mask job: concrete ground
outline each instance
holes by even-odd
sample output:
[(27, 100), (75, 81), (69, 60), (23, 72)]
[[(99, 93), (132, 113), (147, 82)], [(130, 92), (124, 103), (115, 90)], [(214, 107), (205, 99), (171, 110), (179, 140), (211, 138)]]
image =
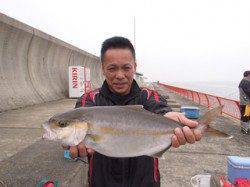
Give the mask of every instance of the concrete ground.
[(1, 161), (19, 152), (41, 138), (42, 136), (42, 130), (41, 125), (53, 115), (57, 113), (62, 112), (66, 110), (74, 107), (76, 100), (74, 99), (65, 99), (63, 100), (55, 101), (42, 104), (27, 107), (14, 110), (11, 110), (0, 113), (0, 161)]
[[(218, 137), (214, 137), (206, 134), (201, 141), (191, 145), (188, 144), (177, 149), (172, 148), (164, 154), (163, 158), (159, 160), (159, 165), (160, 169), (162, 186), (191, 186), (190, 182), (190, 178), (198, 174), (210, 173), (211, 174), (226, 175), (226, 168), (227, 156), (231, 155), (248, 156), (250, 155), (250, 136), (241, 134), (239, 131), (239, 122), (233, 120), (222, 116), (218, 118), (212, 126), (217, 129), (228, 134), (233, 135), (233, 138), (229, 139)], [(54, 114), (74, 107), (75, 101), (74, 99), (67, 99), (45, 103), (40, 105), (36, 105), (20, 109), (7, 111), (0, 114), (0, 161), (8, 160), (8, 158), (20, 152), (41, 138), (42, 133), (41, 124)], [(176, 100), (179, 104), (196, 106), (197, 105), (177, 95), (167, 92), (169, 94), (170, 98)], [(204, 113), (207, 109), (200, 106), (201, 113)]]

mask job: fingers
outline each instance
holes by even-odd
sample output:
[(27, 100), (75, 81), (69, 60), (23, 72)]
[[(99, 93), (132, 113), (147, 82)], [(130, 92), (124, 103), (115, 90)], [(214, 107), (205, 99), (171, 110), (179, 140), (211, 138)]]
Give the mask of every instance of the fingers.
[(185, 137), (187, 141), (187, 142), (192, 144), (195, 143), (196, 138), (195, 137), (194, 133), (193, 132), (189, 127), (185, 126), (184, 128), (183, 126), (183, 132)]
[(196, 127), (198, 124), (198, 122), (191, 120), (185, 117), (186, 116), (181, 113), (177, 112), (169, 112), (164, 115), (164, 116), (171, 119), (179, 122), (183, 124), (192, 128)]
[(80, 157), (84, 157), (87, 156), (87, 151), (85, 145), (84, 146), (83, 142), (79, 143), (77, 146), (78, 150), (78, 154)]
[(183, 123), (183, 124), (192, 128), (195, 128), (198, 124), (198, 122), (196, 121), (191, 120), (187, 118), (183, 115), (180, 115), (179, 118), (181, 123)]
[[(68, 149), (70, 152), (71, 159), (72, 157), (73, 159), (77, 157), (83, 157), (87, 156), (87, 152), (88, 153), (86, 148), (83, 142), (80, 143), (76, 146), (67, 146), (63, 145), (61, 146), (65, 149)], [(94, 150), (90, 150), (91, 154), (93, 151)]]
[(87, 152), (90, 156), (91, 155), (94, 153), (94, 150), (91, 148), (87, 148)]
[[(202, 134), (201, 131), (197, 129), (193, 129), (194, 128), (197, 127), (198, 123), (198, 122), (191, 120), (187, 118), (182, 114), (177, 112), (169, 112), (164, 115), (164, 116), (171, 119), (179, 122), (185, 125), (187, 125), (181, 129), (182, 128), (175, 128), (174, 130), (174, 134), (172, 138), (172, 147), (178, 148), (177, 147), (181, 146), (179, 145), (183, 145), (187, 142), (192, 144), (196, 142), (194, 141), (198, 141), (202, 138)], [(190, 129), (191, 128), (192, 128), (192, 130)]]
[(195, 138), (197, 142), (198, 141), (201, 140), (202, 136), (202, 134), (200, 130), (196, 129), (194, 131)]
[(179, 143), (177, 138), (176, 135), (173, 135), (172, 138), (172, 147), (177, 148), (180, 146), (180, 143)]
[(174, 130), (174, 134), (175, 134), (180, 145), (184, 145), (186, 142), (185, 136), (184, 135), (181, 129), (179, 128), (175, 128)]
[(174, 134), (172, 138), (172, 147), (178, 148), (181, 144), (182, 145), (186, 144), (186, 142), (190, 143), (191, 144), (195, 143), (195, 141), (199, 141), (202, 137), (201, 131), (197, 129), (193, 130), (186, 126), (181, 129), (182, 128), (175, 128), (174, 130)]
[(74, 158), (78, 157), (78, 151), (77, 146), (70, 146), (70, 148), (69, 149), (71, 158), (76, 159)]

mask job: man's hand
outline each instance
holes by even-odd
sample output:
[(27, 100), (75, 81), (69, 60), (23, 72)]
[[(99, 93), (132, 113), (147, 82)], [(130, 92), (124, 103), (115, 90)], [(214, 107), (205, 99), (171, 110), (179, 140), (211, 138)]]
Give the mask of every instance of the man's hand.
[(192, 130), (188, 127), (195, 128), (198, 124), (198, 122), (194, 121), (191, 120), (185, 117), (182, 113), (174, 112), (169, 112), (164, 115), (164, 116), (171, 119), (179, 122), (185, 125), (187, 125), (186, 126), (182, 128), (178, 128), (178, 127), (174, 129), (174, 134), (172, 137), (172, 146), (176, 148), (180, 146), (180, 145), (184, 145), (187, 142), (193, 144), (191, 143), (195, 143), (195, 141), (199, 141), (201, 139), (202, 135), (200, 131), (196, 129), (194, 130)]
[(73, 159), (77, 157), (84, 157), (88, 155), (92, 155), (94, 152), (94, 150), (90, 148), (86, 148), (86, 147), (83, 142), (81, 142), (76, 146), (68, 146), (62, 145), (63, 148), (70, 151), (70, 155), (72, 159), (73, 157)]

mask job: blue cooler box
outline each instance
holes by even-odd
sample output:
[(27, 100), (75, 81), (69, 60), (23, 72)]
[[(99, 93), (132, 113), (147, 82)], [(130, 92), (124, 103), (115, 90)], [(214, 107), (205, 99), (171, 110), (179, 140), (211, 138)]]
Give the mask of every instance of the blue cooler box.
[(250, 180), (250, 157), (244, 157), (232, 156), (228, 156), (227, 162), (228, 166), (227, 164), (228, 171), (227, 176), (228, 174), (228, 179), (231, 183), (235, 184), (235, 179), (239, 178), (243, 178), (249, 180)]
[(180, 112), (185, 114), (186, 117), (190, 119), (195, 119), (199, 118), (199, 109), (198, 107), (190, 106), (183, 106), (182, 108), (181, 106)]

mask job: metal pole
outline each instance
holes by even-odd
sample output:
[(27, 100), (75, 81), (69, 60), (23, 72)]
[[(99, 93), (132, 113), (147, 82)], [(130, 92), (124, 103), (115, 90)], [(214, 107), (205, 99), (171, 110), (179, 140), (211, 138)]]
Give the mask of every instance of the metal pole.
[(133, 32), (134, 36), (134, 47), (136, 51), (136, 19), (134, 15), (134, 34)]

